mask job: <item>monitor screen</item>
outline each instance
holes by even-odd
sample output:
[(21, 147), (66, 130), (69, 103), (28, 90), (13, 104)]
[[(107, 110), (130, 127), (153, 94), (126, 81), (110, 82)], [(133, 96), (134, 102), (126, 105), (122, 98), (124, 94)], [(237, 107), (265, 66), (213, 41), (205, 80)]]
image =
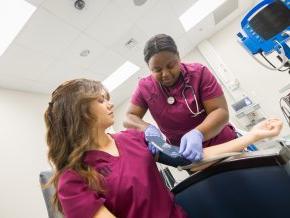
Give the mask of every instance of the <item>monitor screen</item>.
[(250, 105), (253, 103), (248, 97), (246, 97), (241, 100), (233, 104), (232, 107), (235, 111), (236, 112), (237, 112)]
[(269, 5), (256, 14), (249, 22), (249, 24), (257, 34), (261, 36), (263, 39), (267, 40), (271, 38), (284, 30), (289, 27), (290, 23), (290, 12), (288, 8), (280, 1), (275, 1), (275, 2)]

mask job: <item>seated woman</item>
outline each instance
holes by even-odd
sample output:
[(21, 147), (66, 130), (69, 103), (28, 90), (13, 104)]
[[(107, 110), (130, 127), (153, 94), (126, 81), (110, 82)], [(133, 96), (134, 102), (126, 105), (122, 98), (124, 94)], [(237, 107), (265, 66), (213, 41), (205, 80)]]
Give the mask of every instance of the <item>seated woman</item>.
[[(108, 93), (100, 82), (86, 79), (76, 79), (61, 84), (52, 94), (52, 98), (45, 113), (45, 119), (47, 130), (48, 158), (54, 167), (55, 174), (51, 181), (57, 189), (54, 202), (67, 218), (105, 218), (116, 217), (123, 218), (149, 217), (154, 218), (187, 217), (182, 208), (175, 204), (173, 196), (166, 187), (161, 178), (153, 158), (144, 139), (144, 133), (136, 130), (128, 130), (110, 135), (104, 131), (114, 123), (113, 107)], [(280, 120), (272, 119), (259, 124), (247, 135), (226, 143), (204, 149), (204, 158), (220, 153), (240, 150), (248, 144), (264, 138), (278, 135), (282, 126)]]

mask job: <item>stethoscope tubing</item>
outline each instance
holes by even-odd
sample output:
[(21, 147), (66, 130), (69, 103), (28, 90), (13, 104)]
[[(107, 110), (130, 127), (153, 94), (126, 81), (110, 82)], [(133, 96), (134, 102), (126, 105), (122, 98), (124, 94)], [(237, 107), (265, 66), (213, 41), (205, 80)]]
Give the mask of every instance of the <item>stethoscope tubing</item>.
[[(195, 93), (195, 92), (192, 86), (186, 83), (183, 78), (184, 84), (184, 86), (182, 91), (182, 95), (185, 101), (186, 105), (188, 109), (192, 115), (194, 118), (205, 111), (204, 109), (200, 110), (199, 107)], [(191, 109), (187, 100), (185, 93), (186, 88), (190, 88), (192, 91), (193, 97), (195, 101), (196, 105), (196, 109), (197, 111), (195, 112)], [(173, 105), (175, 102), (175, 98), (167, 93), (163, 86), (162, 86), (160, 82), (158, 82), (163, 94), (166, 99), (166, 100), (169, 105)], [(186, 66), (184, 65), (183, 65), (187, 73), (188, 73), (188, 70)]]

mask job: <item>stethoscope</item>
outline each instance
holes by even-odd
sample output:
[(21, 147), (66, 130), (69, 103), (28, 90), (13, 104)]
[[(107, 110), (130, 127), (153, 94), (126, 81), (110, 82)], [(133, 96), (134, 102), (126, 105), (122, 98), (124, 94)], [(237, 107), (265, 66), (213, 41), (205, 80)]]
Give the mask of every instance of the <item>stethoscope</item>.
[[(199, 107), (195, 93), (193, 87), (185, 82), (184, 78), (183, 77), (184, 85), (182, 92), (182, 95), (185, 101), (186, 105), (188, 109), (192, 115), (194, 118), (205, 111), (204, 109), (200, 110)], [(196, 106), (197, 111), (195, 113), (190, 107), (188, 101), (186, 97), (185, 92), (186, 88), (187, 88), (191, 89), (194, 100), (195, 100)], [(167, 91), (161, 84), (162, 83), (158, 82), (163, 94), (166, 99), (166, 100), (169, 105), (173, 105), (176, 101), (176, 99), (171, 95)], [(185, 69), (188, 73), (188, 71), (185, 65), (184, 66)]]

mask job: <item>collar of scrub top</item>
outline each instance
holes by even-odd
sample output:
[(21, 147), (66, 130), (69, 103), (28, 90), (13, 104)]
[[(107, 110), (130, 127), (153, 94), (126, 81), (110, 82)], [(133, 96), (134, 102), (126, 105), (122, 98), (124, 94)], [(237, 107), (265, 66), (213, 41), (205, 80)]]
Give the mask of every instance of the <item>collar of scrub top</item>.
[[(193, 88), (191, 84), (190, 86), (191, 76), (188, 72), (188, 70), (184, 63), (182, 65), (185, 71), (181, 70), (182, 79), (184, 84), (184, 87), (182, 93), (184, 99), (187, 107), (193, 117), (195, 117), (204, 112), (206, 111), (204, 109), (200, 110), (198, 105), (196, 96)], [(195, 100), (196, 104), (196, 110), (198, 111), (194, 112), (190, 107), (189, 104), (185, 95), (184, 92), (186, 88), (190, 88), (192, 90), (193, 96)], [(163, 87), (159, 81), (158, 83), (163, 94), (166, 98), (166, 100), (169, 105), (173, 105), (175, 102), (175, 98), (167, 92), (166, 87)], [(201, 69), (204, 70), (204, 69), (205, 68)]]
[[(161, 83), (159, 81), (158, 83), (160, 88), (163, 94), (166, 99), (166, 100), (169, 105), (173, 105), (174, 104), (176, 100), (174, 99), (176, 98), (172, 96), (170, 92), (168, 88), (167, 90), (167, 87), (163, 87)], [(182, 83), (184, 83), (184, 87), (190, 86), (186, 83), (185, 82), (183, 75), (181, 74), (179, 77), (177, 82), (175, 83), (179, 83), (180, 81), (178, 80), (183, 80)]]
[[(185, 64), (181, 63), (180, 70), (181, 68), (181, 77), (183, 78), (180, 78), (177, 80), (181, 79), (183, 83), (184, 87), (190, 87), (191, 76), (188, 72), (188, 70)], [(159, 82), (157, 82), (163, 94), (166, 98), (166, 100), (169, 105), (173, 105), (175, 102), (175, 98), (170, 94), (169, 90), (166, 89), (168, 88), (161, 86), (163, 85)]]
[(184, 85), (190, 85), (191, 79), (192, 79), (192, 75), (190, 74), (188, 69), (186, 65), (182, 63), (181, 62), (180, 70), (181, 68), (181, 73), (184, 81)]

